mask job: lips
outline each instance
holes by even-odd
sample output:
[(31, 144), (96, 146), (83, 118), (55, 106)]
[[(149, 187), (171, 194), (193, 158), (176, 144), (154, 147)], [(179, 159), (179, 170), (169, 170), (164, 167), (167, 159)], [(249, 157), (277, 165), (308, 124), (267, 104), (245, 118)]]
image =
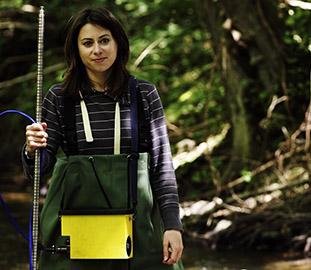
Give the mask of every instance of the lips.
[(107, 58), (108, 57), (102, 57), (104, 58), (93, 59), (92, 61), (96, 63), (100, 63), (104, 62)]

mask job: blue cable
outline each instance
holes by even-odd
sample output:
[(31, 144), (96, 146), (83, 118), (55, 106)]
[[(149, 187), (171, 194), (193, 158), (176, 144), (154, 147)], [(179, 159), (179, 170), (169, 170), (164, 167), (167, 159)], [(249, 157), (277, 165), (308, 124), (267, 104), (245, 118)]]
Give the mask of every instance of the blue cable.
[[(29, 254), (29, 269), (31, 270), (33, 269), (32, 262), (32, 252), (33, 248), (32, 235), (32, 208), (30, 212), (29, 223), (29, 231), (28, 235), (21, 229), (16, 220), (12, 215), (10, 210), (8, 206), (5, 202), (0, 193), (0, 202), (9, 221), (18, 234), (19, 234), (28, 242)], [(30, 116), (25, 113), (18, 110), (12, 109), (10, 110), (6, 110), (2, 112), (0, 112), (0, 117), (10, 113), (14, 114), (18, 114), (23, 116), (33, 123), (37, 122)]]
[(21, 228), (18, 224), (15, 218), (11, 215), (11, 211), (9, 207), (5, 202), (3, 198), (0, 193), (0, 203), (4, 210), (4, 212), (8, 220), (14, 228), (18, 234), (19, 234), (27, 241), (28, 241), (28, 237), (24, 231)]
[(33, 123), (37, 122), (30, 116), (25, 113), (18, 110), (12, 109), (10, 110), (6, 110), (2, 112), (0, 112), (0, 117), (6, 114), (12, 113), (16, 113), (21, 115), (25, 117)]

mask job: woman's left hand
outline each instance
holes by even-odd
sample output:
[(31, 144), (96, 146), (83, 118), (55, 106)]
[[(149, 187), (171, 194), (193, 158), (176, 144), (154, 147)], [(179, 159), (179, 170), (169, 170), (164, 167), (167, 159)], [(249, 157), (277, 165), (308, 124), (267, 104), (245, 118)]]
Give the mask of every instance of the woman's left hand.
[(181, 257), (183, 250), (183, 244), (182, 239), (181, 232), (177, 230), (168, 230), (164, 232), (163, 241), (163, 263), (165, 264), (172, 265), (176, 263)]

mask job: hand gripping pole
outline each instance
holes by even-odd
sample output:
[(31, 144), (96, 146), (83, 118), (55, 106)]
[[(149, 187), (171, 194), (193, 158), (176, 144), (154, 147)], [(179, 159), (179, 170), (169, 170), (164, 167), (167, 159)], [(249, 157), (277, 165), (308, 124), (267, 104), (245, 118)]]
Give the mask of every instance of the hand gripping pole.
[[(36, 149), (35, 154), (34, 178), (33, 189), (33, 207), (32, 230), (32, 242), (33, 246), (32, 259), (32, 264), (33, 270), (38, 270), (38, 258), (37, 260), (38, 253), (39, 221), (39, 204), (40, 182), (40, 174), (41, 176), (40, 167), (40, 149)], [(44, 8), (42, 5), (39, 12), (38, 33), (38, 44), (37, 67), (37, 84), (36, 107), (36, 122), (39, 123), (41, 122), (42, 108), (42, 94), (43, 72), (43, 56), (44, 34)]]

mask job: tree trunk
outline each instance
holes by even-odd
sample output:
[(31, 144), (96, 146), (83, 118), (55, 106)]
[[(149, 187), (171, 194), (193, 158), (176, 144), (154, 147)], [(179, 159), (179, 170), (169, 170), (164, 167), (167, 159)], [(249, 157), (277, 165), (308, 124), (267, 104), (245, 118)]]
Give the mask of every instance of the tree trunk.
[(217, 66), (221, 72), (226, 94), (228, 105), (228, 116), (232, 126), (232, 146), (230, 156), (230, 161), (223, 175), (223, 179), (227, 180), (233, 177), (233, 173), (248, 167), (248, 161), (254, 154), (255, 149), (262, 148), (254, 142), (255, 129), (259, 127), (257, 122), (253, 125), (253, 119), (249, 119), (249, 110), (258, 110), (264, 116), (264, 108), (267, 108), (269, 100), (265, 100), (268, 103), (257, 107), (253, 107), (258, 101), (261, 92), (268, 90), (271, 94), (286, 93), (286, 89), (284, 75), (285, 66), (283, 60), (283, 49), (280, 36), (276, 8), (276, 2), (265, 0), (261, 1), (257, 0), (252, 1), (246, 0), (205, 0), (203, 1), (197, 1), (199, 13), (203, 24), (211, 34), (211, 42), (215, 53)]

